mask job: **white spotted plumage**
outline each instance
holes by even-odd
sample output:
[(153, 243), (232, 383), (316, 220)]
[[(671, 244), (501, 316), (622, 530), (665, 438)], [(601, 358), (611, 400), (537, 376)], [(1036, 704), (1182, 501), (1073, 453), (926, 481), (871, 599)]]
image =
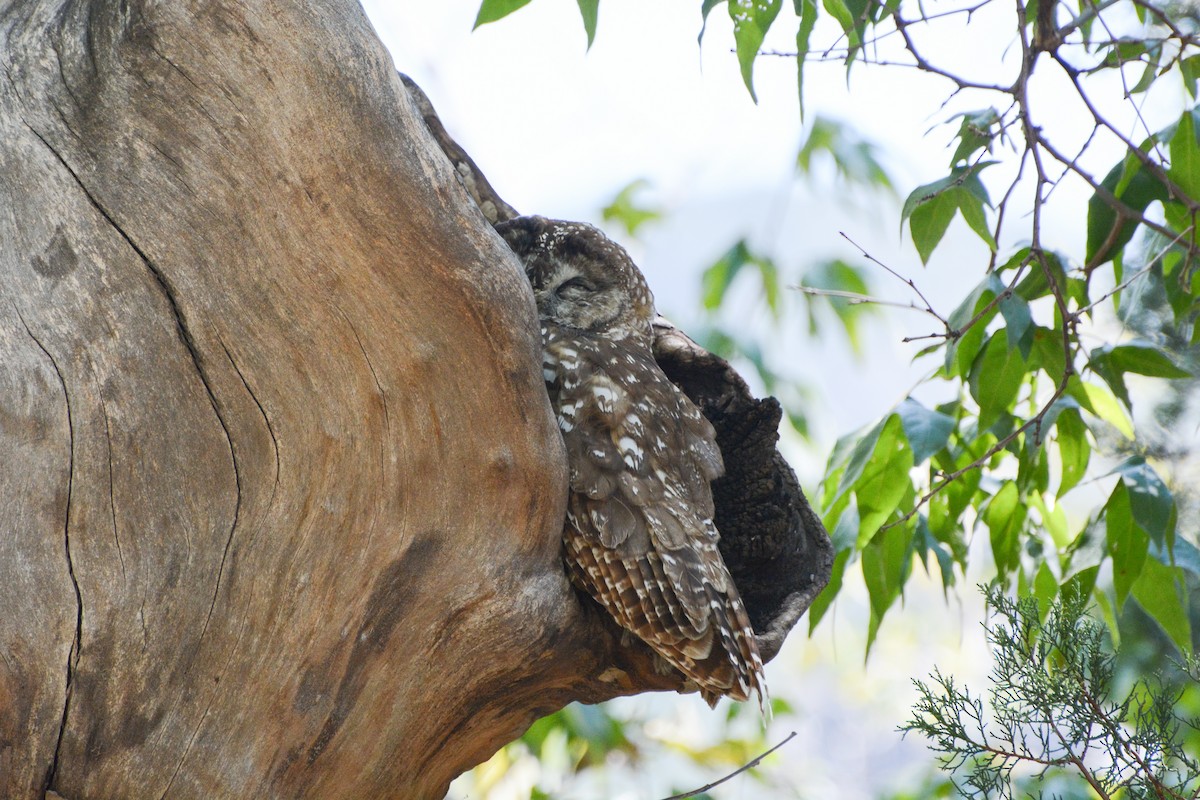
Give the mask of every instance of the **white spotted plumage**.
[(568, 453), (570, 489), (563, 555), (573, 582), (695, 684), (710, 705), (724, 695), (743, 701), (755, 692), (762, 704), (766, 695), (763, 668), (747, 613), (719, 550), (710, 483), (724, 471), (712, 426), (658, 367), (651, 352), (653, 300), (644, 278), (623, 250), (592, 226), (522, 216), (496, 227), (524, 263), (538, 305), (543, 341), (543, 372)]

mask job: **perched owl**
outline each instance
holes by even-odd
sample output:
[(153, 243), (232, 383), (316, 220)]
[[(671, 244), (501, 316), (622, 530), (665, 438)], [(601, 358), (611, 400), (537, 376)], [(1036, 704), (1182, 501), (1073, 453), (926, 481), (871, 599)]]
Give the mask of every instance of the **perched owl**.
[(543, 340), (543, 369), (548, 391), (567, 449), (570, 491), (564, 538), (564, 558), (573, 583), (600, 603), (622, 627), (635, 634), (693, 681), (711, 706), (723, 695), (745, 701), (753, 689), (762, 703), (766, 691), (763, 668), (747, 613), (719, 552), (710, 482), (724, 472), (713, 428), (696, 407), (664, 374), (651, 355), (653, 299), (645, 280), (623, 249), (592, 226), (528, 216), (501, 223), (496, 228), (523, 262), (537, 301)]

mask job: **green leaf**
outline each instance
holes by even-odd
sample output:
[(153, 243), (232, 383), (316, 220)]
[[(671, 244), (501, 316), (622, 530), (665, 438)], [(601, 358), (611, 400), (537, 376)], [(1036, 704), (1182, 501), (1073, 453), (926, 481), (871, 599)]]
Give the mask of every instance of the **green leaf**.
[(1132, 587), (1132, 593), (1139, 604), (1162, 628), (1169, 637), (1183, 653), (1191, 655), (1191, 630), (1187, 610), (1186, 588), (1182, 568), (1165, 566), (1155, 559), (1147, 559), (1141, 574)]
[(1141, 76), (1136, 84), (1130, 90), (1131, 95), (1145, 92), (1153, 85), (1154, 81), (1158, 76), (1158, 66), (1156, 60), (1146, 64)]
[[(957, 528), (960, 519), (965, 510), (976, 503), (976, 495), (980, 481), (980, 470), (970, 469), (949, 484), (930, 502), (930, 526), (940, 540), (949, 542), (960, 534)], [(930, 469), (946, 473), (954, 472), (970, 464), (974, 459), (972, 452), (960, 446), (944, 448), (933, 456)], [(971, 427), (968, 421), (968, 435), (972, 435)], [(940, 411), (947, 413), (943, 406)], [(963, 420), (957, 420), (957, 424), (961, 424)], [(939, 498), (944, 507), (939, 506)]]
[(1131, 403), (1124, 380), (1124, 374), (1131, 372), (1148, 376), (1177, 379), (1191, 377), (1190, 373), (1175, 365), (1168, 355), (1154, 344), (1143, 341), (1135, 341), (1119, 345), (1105, 345), (1095, 348), (1089, 355), (1089, 367), (1107, 383), (1117, 397), (1128, 407)]
[(1039, 511), (1042, 526), (1050, 536), (1056, 548), (1061, 549), (1066, 548), (1071, 542), (1066, 515), (1061, 505), (1057, 504), (1052, 508), (1048, 506), (1044, 497), (1039, 493), (1034, 493), (1029, 497), (1031, 505)]
[(639, 229), (645, 224), (661, 219), (663, 215), (660, 209), (640, 204), (634, 196), (651, 185), (646, 179), (637, 179), (623, 187), (608, 206), (602, 209), (602, 217), (605, 222), (615, 222), (621, 224), (631, 236), (636, 236)]
[(1171, 546), (1174, 542), (1176, 515), (1176, 505), (1172, 494), (1152, 467), (1139, 455), (1125, 460), (1110, 473), (1119, 475), (1128, 491), (1133, 520), (1144, 531), (1157, 546)]
[(987, 274), (983, 280), (951, 314), (948, 320), (951, 329), (960, 333), (959, 337), (946, 348), (945, 372), (949, 375), (967, 376), (983, 344), (987, 326), (996, 313), (995, 307), (978, 319), (969, 330), (964, 327), (996, 297), (1003, 292), (1005, 287), (994, 272)]
[(934, 536), (928, 524), (928, 520), (924, 514), (920, 514), (917, 518), (916, 530), (913, 537), (913, 545), (914, 551), (928, 571), (927, 554), (933, 552), (938, 564), (943, 585), (944, 593), (955, 583), (954, 564), (954, 557), (949, 547)]
[[(1111, 206), (1100, 194), (1095, 193), (1089, 201), (1087, 223), (1087, 241), (1085, 255), (1085, 265), (1095, 266), (1113, 259), (1131, 239), (1139, 223), (1136, 219), (1126, 217)], [(1166, 188), (1159, 180), (1143, 169), (1140, 161), (1133, 158), (1126, 158), (1113, 167), (1101, 183), (1101, 187), (1109, 191), (1123, 204), (1135, 212), (1142, 213), (1154, 201), (1164, 201), (1169, 197)]]
[(778, 269), (774, 262), (770, 259), (760, 257), (755, 259), (755, 263), (758, 268), (767, 305), (775, 319), (779, 318), (781, 310), (779, 299), (780, 282)]
[(997, 249), (996, 243), (988, 226), (983, 208), (986, 203), (990, 208), (990, 202), (980, 182), (976, 179), (975, 183), (978, 187), (980, 193), (967, 189), (954, 191), (954, 195), (958, 202), (958, 208), (967, 224), (993, 252)]
[[(839, 24), (844, 32), (849, 36), (853, 36), (855, 31), (855, 21), (851, 12), (843, 0), (823, 0), (823, 7)], [(854, 39), (849, 42), (851, 48), (859, 43), (857, 39)]]
[(1061, 475), (1059, 487), (1056, 496), (1060, 498), (1080, 481), (1086, 472), (1090, 458), (1091, 448), (1087, 438), (1087, 428), (1077, 408), (1064, 408), (1059, 414), (1055, 424), (1057, 441), (1061, 458)]
[(1124, 483), (1118, 481), (1105, 507), (1106, 545), (1113, 562), (1113, 580), (1117, 601), (1117, 611), (1122, 608), (1132, 586), (1141, 573), (1147, 555), (1149, 539), (1141, 528), (1134, 524), (1129, 492)]
[(697, 44), (702, 44), (703, 39), (706, 29), (707, 19), (713, 8), (726, 0), (703, 0), (701, 9), (702, 15), (702, 26), (697, 39)]
[(779, 313), (779, 282), (778, 269), (772, 260), (764, 256), (752, 252), (744, 239), (738, 241), (714, 264), (705, 271), (702, 276), (703, 303), (706, 310), (713, 311), (719, 308), (729, 287), (745, 266), (754, 266), (759, 273), (768, 306), (777, 318)]
[(599, 0), (577, 0), (577, 4), (580, 12), (587, 36), (587, 46), (589, 50), (594, 41), (596, 31), (598, 16), (598, 6)]
[(1121, 645), (1121, 638), (1116, 613), (1106, 593), (1101, 589), (1094, 589), (1093, 596), (1098, 610), (1108, 630), (1114, 649), (1119, 649)]
[(811, 174), (814, 157), (825, 154), (832, 159), (838, 175), (848, 182), (872, 188), (880, 187), (892, 190), (892, 181), (882, 163), (882, 150), (877, 144), (863, 137), (852, 127), (844, 123), (820, 115), (814, 119), (804, 144), (798, 153), (796, 162), (797, 170), (804, 174)]
[[(815, 338), (819, 333), (818, 316), (815, 312), (818, 303), (826, 302), (840, 322), (855, 353), (860, 353), (859, 321), (861, 317), (874, 313), (877, 307), (869, 304), (854, 303), (844, 297), (830, 296), (816, 296), (806, 293), (802, 295), (808, 309), (809, 331)], [(806, 272), (801, 280), (801, 286), (818, 289), (847, 292), (863, 295), (869, 294), (869, 288), (859, 269), (840, 259), (818, 262)]]
[[(1043, 251), (1042, 256), (1045, 261), (1045, 270), (1039, 259), (1032, 259), (1024, 276), (1014, 290), (1018, 296), (1030, 302), (1053, 294), (1047, 275), (1048, 270), (1059, 288), (1066, 287), (1068, 281), (1064, 267), (1067, 260), (1065, 256), (1051, 251)], [(1029, 258), (1029, 248), (1025, 247), (1017, 251), (1000, 270), (1014, 269)]]
[(715, 263), (702, 274), (703, 304), (706, 310), (712, 311), (720, 306), (729, 287), (740, 270), (753, 259), (744, 239), (737, 242)]
[(836, 19), (846, 36), (846, 53), (847, 77), (850, 68), (862, 47), (868, 22), (875, 22), (882, 18), (878, 12), (887, 12), (890, 6), (894, 6), (894, 0), (888, 0), (888, 3), (878, 3), (867, 0), (823, 0), (824, 9)]
[(909, 217), (910, 234), (923, 264), (927, 263), (933, 251), (940, 242), (958, 210), (957, 199), (947, 194), (938, 194), (913, 209)]
[(1108, 353), (1110, 362), (1121, 371), (1162, 378), (1179, 379), (1192, 377), (1192, 373), (1176, 365), (1164, 351), (1152, 343), (1143, 341), (1133, 341), (1124, 344), (1103, 347)]
[(1020, 352), (1022, 359), (1028, 360), (1033, 343), (1033, 336), (1034, 332), (1031, 312), (1028, 302), (1016, 295), (1002, 296), (998, 305), (1005, 322), (1007, 344), (1009, 348), (1017, 347)]
[(1062, 381), (1065, 372), (1066, 356), (1063, 346), (1063, 337), (1061, 332), (1047, 328), (1037, 326), (1033, 334), (1034, 360), (1056, 386)]
[(737, 54), (744, 82), (753, 100), (757, 103), (757, 99), (753, 85), (753, 65), (766, 34), (780, 11), (783, 0), (729, 0), (728, 4), (730, 16), (733, 21)]
[(929, 257), (940, 241), (956, 213), (961, 212), (968, 225), (995, 251), (996, 245), (987, 226), (983, 205), (991, 206), (986, 190), (979, 179), (978, 172), (995, 162), (983, 162), (969, 167), (954, 167), (948, 177), (919, 187), (908, 196), (902, 210), (902, 221), (909, 220), (910, 233), (923, 263), (927, 263)]
[(1200, 143), (1196, 116), (1200, 111), (1200, 106), (1183, 113), (1169, 142), (1170, 165), (1167, 176), (1191, 199), (1200, 199)]
[(1095, 586), (1100, 566), (1093, 565), (1076, 572), (1063, 581), (1060, 590), (1060, 594), (1065, 597), (1072, 596), (1082, 596), (1091, 594)]
[(1180, 60), (1180, 68), (1184, 86), (1189, 95), (1192, 99), (1196, 99), (1197, 95), (1197, 78), (1200, 77), (1200, 55), (1193, 55)]
[(795, 13), (799, 18), (799, 24), (796, 36), (797, 62), (797, 89), (801, 120), (803, 120), (804, 102), (804, 71), (808, 56), (810, 38), (818, 16), (818, 9), (815, 0), (794, 0)]
[[(830, 467), (842, 461), (844, 466), (835, 491), (824, 504), (827, 508), (834, 505), (858, 482), (873, 454), (880, 437), (891, 418), (887, 417), (882, 419), (861, 437), (856, 439), (852, 434), (839, 439), (829, 460)], [(833, 470), (827, 468), (827, 475), (832, 474)]]
[(807, 614), (809, 622), (809, 632), (810, 636), (836, 597), (843, 583), (845, 570), (850, 558), (851, 549), (844, 549), (837, 553), (833, 561), (831, 576), (828, 583), (809, 608)]
[(950, 436), (955, 427), (955, 420), (950, 416), (928, 409), (910, 397), (905, 399), (896, 410), (903, 424), (903, 429), (912, 450), (912, 457), (914, 464), (919, 464), (946, 446)]
[(967, 162), (978, 151), (986, 148), (990, 153), (994, 134), (992, 128), (1001, 121), (994, 107), (972, 112), (966, 112), (956, 115), (962, 119), (957, 136), (959, 143), (951, 159), (951, 167), (963, 162)]
[(1021, 386), (1029, 371), (1029, 365), (1018, 353), (1007, 346), (1007, 331), (1001, 328), (993, 336), (971, 370), (969, 378), (970, 393), (979, 405), (979, 428), (983, 430), (988, 428), (1015, 404)]
[(1180, 537), (1175, 540), (1173, 547), (1169, 549), (1164, 545), (1157, 545), (1152, 542), (1149, 549), (1149, 555), (1167, 566), (1176, 566), (1180, 567), (1196, 576), (1200, 576), (1200, 551), (1185, 538)]
[(871, 612), (866, 649), (869, 653), (879, 626), (887, 610), (899, 595), (911, 569), (912, 551), (911, 533), (906, 527), (897, 526), (880, 533), (862, 551), (862, 571), (870, 600)]
[(1124, 408), (1110, 391), (1104, 387), (1094, 383), (1086, 383), (1073, 379), (1068, 383), (1068, 392), (1087, 410), (1100, 419), (1111, 425), (1130, 441), (1134, 439), (1132, 423)]
[(1059, 584), (1046, 562), (1042, 560), (1035, 574), (1031, 591), (1038, 602), (1040, 616), (1044, 620), (1054, 600), (1059, 594)]
[(1019, 566), (1020, 534), (1028, 509), (1021, 503), (1018, 488), (1014, 482), (1009, 481), (1004, 484), (988, 503), (983, 513), (983, 519), (989, 530), (993, 556), (998, 573), (1001, 578)]
[(868, 543), (895, 510), (912, 485), (909, 473), (913, 466), (913, 454), (903, 435), (901, 418), (896, 413), (886, 419), (870, 458), (853, 487), (860, 518), (859, 529), (856, 546), (861, 549)]
[(1132, 405), (1124, 379), (1123, 373), (1113, 367), (1102, 348), (1098, 348), (1090, 354), (1089, 368), (1106, 383), (1120, 402), (1127, 408)]
[(472, 29), (477, 29), (482, 25), (499, 20), (524, 6), (528, 4), (531, 0), (483, 0)]
[[(1106, 534), (1102, 527), (1100, 518), (1090, 520), (1083, 528), (1067, 549), (1063, 569), (1064, 575), (1069, 576), (1088, 568), (1097, 568), (1109, 557), (1106, 542)], [(1092, 591), (1088, 586), (1087, 591)]]
[(1016, 446), (1018, 458), (1018, 470), (1016, 481), (1020, 490), (1025, 493), (1040, 495), (1048, 490), (1050, 481), (1049, 459), (1045, 449), (1035, 442), (1033, 436), (1024, 436), (1019, 441), (1008, 446), (1010, 451)]

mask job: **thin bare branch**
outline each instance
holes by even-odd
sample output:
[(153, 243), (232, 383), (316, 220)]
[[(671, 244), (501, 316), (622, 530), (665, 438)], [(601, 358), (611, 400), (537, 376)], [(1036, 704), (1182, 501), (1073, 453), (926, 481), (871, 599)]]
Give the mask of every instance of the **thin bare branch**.
[(716, 781), (686, 792), (669, 796), (662, 800), (684, 800), (709, 790), (756, 766), (768, 756), (781, 748), (798, 735), (793, 730), (785, 739), (739, 768)]
[(863, 257), (879, 266), (912, 289), (924, 304), (923, 310), (940, 321), (946, 328), (949, 336), (951, 329), (947, 319), (934, 310), (925, 295), (921, 292), (912, 279), (906, 278), (892, 268), (875, 258), (860, 245), (848, 236), (845, 232), (839, 231), (839, 235), (859, 250)]
[(1194, 226), (1189, 226), (1165, 246), (1140, 269), (1135, 272), (1108, 292), (1090, 303), (1073, 313), (1076, 318), (1096, 307), (1127, 288), (1134, 282), (1148, 273), (1162, 258), (1176, 244), (1194, 231)]
[(800, 285), (795, 285), (790, 288), (809, 296), (845, 299), (854, 305), (866, 304), (879, 305), (912, 310), (928, 314), (929, 310), (913, 303), (905, 303), (883, 299), (850, 291), (825, 289)]

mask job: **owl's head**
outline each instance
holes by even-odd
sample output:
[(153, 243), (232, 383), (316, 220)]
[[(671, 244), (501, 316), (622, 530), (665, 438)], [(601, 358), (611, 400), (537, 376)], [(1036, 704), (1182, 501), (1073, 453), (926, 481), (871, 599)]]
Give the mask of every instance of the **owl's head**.
[(499, 224), (496, 229), (522, 261), (533, 289), (540, 317), (562, 325), (616, 339), (631, 336), (649, 336), (654, 315), (653, 297), (641, 273), (621, 247), (592, 225), (547, 219), (539, 216), (524, 216)]

